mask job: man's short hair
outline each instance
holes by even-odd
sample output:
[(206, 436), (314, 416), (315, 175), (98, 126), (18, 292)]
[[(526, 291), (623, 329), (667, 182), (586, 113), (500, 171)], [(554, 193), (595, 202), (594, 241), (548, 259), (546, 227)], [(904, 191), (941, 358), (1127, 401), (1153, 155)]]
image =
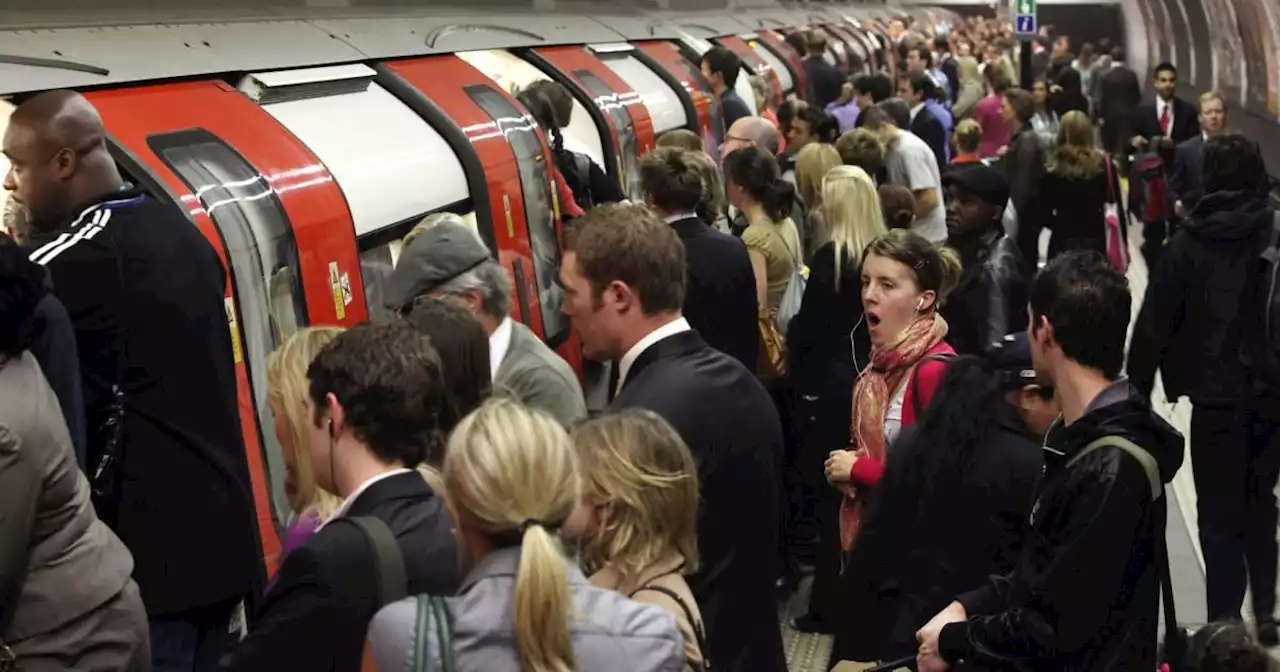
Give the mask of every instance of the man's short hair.
[(1127, 333), (1131, 312), (1131, 298), (1127, 279), (1096, 251), (1066, 253), (1052, 259), (1035, 277), (1030, 292), (1030, 306), (1034, 329), (1038, 329), (1041, 316), (1047, 319), (1054, 329), (1054, 338), (1066, 357), (1083, 366), (1098, 369), (1109, 379), (1117, 379), (1123, 366)]
[(591, 286), (593, 296), (598, 297), (610, 283), (617, 281), (629, 286), (638, 296), (643, 314), (650, 315), (681, 310), (685, 292), (686, 263), (684, 246), (675, 231), (646, 206), (635, 204), (610, 204), (596, 207), (566, 226), (565, 252), (576, 254), (578, 267)]
[(857, 77), (853, 83), (855, 91), (862, 94), (870, 95), (874, 103), (878, 103), (893, 96), (893, 84), (887, 75), (880, 73), (864, 74)]
[(779, 145), (779, 133), (772, 123), (761, 117), (745, 117), (734, 124), (741, 134), (741, 138), (749, 141), (755, 146), (771, 154), (777, 154)]
[(932, 100), (937, 97), (937, 85), (932, 76), (925, 72), (916, 72), (908, 75), (907, 80), (912, 92), (920, 96), (922, 101)]
[(506, 269), (497, 261), (490, 259), (435, 288), (432, 293), (439, 295), (467, 295), (473, 292), (479, 292), (481, 299), (481, 310), (490, 317), (500, 320), (509, 316), (511, 311), (511, 279)]
[(1198, 96), (1197, 107), (1198, 111), (1202, 112), (1206, 104), (1213, 101), (1217, 101), (1222, 104), (1225, 112), (1226, 104), (1226, 100), (1221, 94), (1216, 91), (1208, 91)]
[(920, 44), (909, 49), (907, 53), (915, 52), (920, 60), (924, 62), (926, 69), (933, 67), (933, 58), (932, 51), (926, 46)]
[[(876, 104), (875, 108), (881, 110), (886, 114), (889, 121), (895, 125), (899, 129), (906, 130), (910, 128), (911, 119), (910, 108), (904, 100), (900, 98), (895, 97), (887, 99)], [(869, 128), (872, 120), (868, 119), (868, 126)]]
[(327, 414), (325, 398), (332, 393), (343, 408), (346, 427), (380, 459), (391, 462), (400, 461), (411, 469), (424, 460), (429, 448), (441, 443), (440, 417), (447, 404), (442, 364), (428, 337), (402, 319), (388, 321), (364, 322), (345, 331), (324, 347), (308, 367), (309, 393), (315, 409), (313, 420), (318, 428)]
[(973, 119), (968, 118), (959, 122), (956, 127), (954, 133), (955, 142), (958, 149), (963, 153), (976, 153), (979, 147), (982, 131), (980, 123)]
[(1006, 90), (1003, 94), (1003, 96), (1010, 106), (1014, 113), (1015, 117), (1024, 125), (1029, 126), (1035, 114), (1035, 104), (1033, 95), (1024, 89), (1016, 87)]
[(854, 129), (843, 134), (835, 141), (835, 147), (845, 165), (860, 167), (870, 175), (874, 175), (883, 167), (885, 150), (877, 135), (871, 130), (865, 127)]
[(682, 128), (670, 130), (660, 135), (657, 140), (656, 146), (660, 148), (665, 147), (673, 147), (693, 151), (705, 151), (704, 141), (700, 135), (688, 129)]
[(742, 67), (740, 58), (731, 50), (721, 45), (716, 45), (702, 55), (700, 63), (705, 63), (710, 73), (721, 73), (725, 85), (730, 88), (734, 88)]
[(1269, 183), (1264, 163), (1256, 143), (1244, 136), (1233, 132), (1209, 137), (1204, 143), (1203, 164), (1205, 193), (1224, 191), (1242, 191), (1263, 195), (1268, 189)]
[(680, 148), (669, 147), (653, 149), (640, 160), (641, 185), (648, 201), (664, 214), (675, 214), (695, 211), (703, 196), (703, 184), (697, 167), (689, 158), (689, 152)]
[(1170, 72), (1176, 79), (1178, 75), (1178, 69), (1170, 62), (1165, 61), (1158, 64), (1155, 68), (1154, 73), (1155, 77), (1159, 77), (1162, 72)]
[(827, 40), (825, 32), (816, 29), (809, 32), (807, 36), (807, 45), (808, 53), (820, 55), (824, 53), (827, 47)]

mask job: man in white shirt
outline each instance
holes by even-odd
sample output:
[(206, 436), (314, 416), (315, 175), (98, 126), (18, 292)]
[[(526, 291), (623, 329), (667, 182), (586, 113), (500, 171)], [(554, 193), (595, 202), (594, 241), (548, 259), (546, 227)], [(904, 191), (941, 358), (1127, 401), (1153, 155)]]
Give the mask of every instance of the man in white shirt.
[(560, 278), (565, 289), (564, 310), (581, 336), (586, 357), (620, 362), (619, 393), (610, 408), (640, 407), (655, 412), (675, 428), (697, 459), (701, 501), (698, 527), (700, 571), (689, 578), (707, 627), (709, 654), (718, 668), (748, 672), (785, 672), (786, 666), (777, 620), (774, 586), (782, 565), (779, 532), (782, 443), (782, 426), (770, 397), (756, 377), (738, 361), (708, 345), (681, 314), (686, 285), (686, 254), (677, 232), (646, 206), (598, 206), (568, 227)]
[(933, 150), (922, 139), (901, 127), (910, 125), (910, 112), (905, 101), (895, 98), (883, 101), (862, 113), (864, 127), (876, 133), (885, 147), (885, 166), (889, 183), (904, 186), (912, 191), (915, 201), (916, 220), (911, 229), (935, 244), (946, 241), (945, 208), (941, 188), (940, 169)]
[(525, 325), (511, 319), (511, 281), (506, 269), (492, 257), (488, 249), (475, 233), (454, 214), (432, 219), (409, 236), (385, 289), (385, 307), (398, 312), (405, 312), (419, 296), (435, 296), (455, 303), (474, 313), (489, 338), (490, 370), (495, 389), (512, 395), (526, 405), (546, 411), (566, 425), (586, 417), (586, 406), (581, 385), (572, 368)]

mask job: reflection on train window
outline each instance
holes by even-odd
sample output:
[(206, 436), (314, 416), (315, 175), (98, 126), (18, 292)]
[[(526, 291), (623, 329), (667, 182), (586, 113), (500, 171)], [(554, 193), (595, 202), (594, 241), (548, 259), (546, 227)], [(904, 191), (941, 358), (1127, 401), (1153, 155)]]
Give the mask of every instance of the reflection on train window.
[(629, 198), (638, 202), (643, 201), (643, 191), (640, 180), (639, 159), (635, 129), (629, 112), (616, 93), (595, 74), (587, 70), (576, 70), (573, 74), (584, 86), (600, 108), (611, 117), (618, 134), (620, 145), (619, 150), (622, 163), (622, 185)]
[(710, 112), (710, 130), (708, 134), (704, 134), (704, 145), (708, 154), (718, 161), (720, 156), (719, 147), (726, 131), (721, 111), (721, 102), (703, 76), (699, 67), (681, 55), (678, 59), (680, 65), (687, 73), (691, 81), (708, 97)]
[(376, 321), (388, 316), (392, 310), (386, 306), (385, 290), (398, 259), (403, 243), (401, 238), (378, 247), (361, 251), (359, 255), (361, 274), (365, 292), (369, 318)]
[(225, 142), (208, 132), (198, 129), (147, 138), (149, 146), (187, 184), (219, 231), (226, 248), (247, 358), (247, 366), (270, 480), (273, 509), (277, 525), (288, 523), (292, 514), (285, 492), (285, 464), (275, 433), (261, 424), (271, 416), (267, 401), (266, 361), (273, 350), (307, 321), (300, 277), (297, 245), (283, 208), (266, 178)]
[(538, 292), (546, 341), (553, 348), (568, 338), (568, 321), (561, 311), (563, 303), (563, 289), (555, 279), (560, 260), (560, 251), (550, 188), (550, 180), (542, 144), (532, 120), (525, 116), (497, 90), (487, 85), (473, 85), (465, 88), (466, 93), (495, 121), (513, 149), (519, 170), (527, 223), (534, 259), (534, 274)]

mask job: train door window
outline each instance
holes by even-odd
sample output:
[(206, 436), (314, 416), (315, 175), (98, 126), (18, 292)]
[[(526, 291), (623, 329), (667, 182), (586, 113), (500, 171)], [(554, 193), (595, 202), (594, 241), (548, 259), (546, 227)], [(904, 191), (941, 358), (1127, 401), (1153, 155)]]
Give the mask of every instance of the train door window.
[[(408, 234), (418, 227), (428, 217), (421, 220), (415, 218), (398, 225), (358, 239), (360, 267), (370, 319), (381, 319), (390, 315), (391, 310), (386, 304), (386, 288), (403, 250)], [(472, 211), (460, 216), (462, 220), (479, 238), (480, 234), (475, 212)]]
[[(298, 250), (288, 218), (276, 194), (265, 177), (229, 145), (208, 131), (197, 129), (150, 137), (147, 144), (187, 185), (218, 229), (226, 248), (246, 354), (255, 407), (259, 418), (271, 417), (267, 401), (266, 361), (275, 348), (307, 321), (301, 284)], [(282, 524), (292, 516), (285, 490), (285, 467), (280, 446), (273, 431), (260, 431), (271, 483), (271, 496), (277, 523)]]
[(638, 202), (643, 201), (643, 191), (640, 180), (638, 149), (635, 128), (626, 106), (609, 86), (595, 74), (587, 70), (577, 70), (572, 73), (584, 86), (600, 108), (611, 117), (619, 138), (619, 153), (625, 190), (629, 198)]
[[(539, 80), (548, 80), (552, 78), (529, 62), (506, 50), (460, 52), (455, 55), (465, 61), (491, 79), (503, 90), (512, 93)], [(564, 146), (567, 150), (585, 154), (600, 166), (606, 166), (602, 133), (608, 130), (597, 128), (591, 116), (582, 103), (575, 96), (569, 122), (563, 133)]]
[(497, 90), (487, 85), (473, 85), (463, 89), (495, 122), (512, 147), (518, 167), (528, 230), (534, 259), (534, 274), (542, 316), (546, 342), (553, 348), (564, 342), (570, 333), (568, 321), (561, 311), (563, 303), (563, 290), (556, 277), (560, 262), (560, 248), (556, 228), (549, 174), (542, 145), (534, 124)]
[(765, 44), (757, 39), (751, 39), (746, 42), (777, 74), (783, 90), (784, 97), (795, 94), (795, 86), (790, 67)]
[[(755, 98), (754, 91), (750, 84), (749, 76), (755, 74), (750, 67), (744, 64), (734, 85), (734, 90), (747, 105), (754, 116), (759, 108)], [(701, 65), (701, 56), (711, 49), (713, 44), (703, 39), (683, 32), (680, 41), (686, 48), (696, 54), (697, 59), (694, 65), (700, 69)]]
[(669, 130), (686, 127), (689, 123), (686, 112), (677, 95), (662, 79), (647, 66), (632, 55), (619, 51), (596, 54), (604, 64), (614, 72), (639, 95), (654, 124), (655, 135)]

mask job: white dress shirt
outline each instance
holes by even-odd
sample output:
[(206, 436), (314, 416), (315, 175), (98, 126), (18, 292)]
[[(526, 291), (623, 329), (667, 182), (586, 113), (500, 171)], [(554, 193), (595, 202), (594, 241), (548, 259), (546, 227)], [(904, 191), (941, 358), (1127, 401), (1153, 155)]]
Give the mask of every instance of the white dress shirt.
[(1157, 126), (1165, 113), (1165, 108), (1168, 107), (1168, 125), (1164, 132), (1165, 137), (1170, 137), (1175, 124), (1175, 110), (1170, 101), (1166, 101), (1157, 95), (1156, 103)]
[(491, 379), (496, 380), (498, 371), (511, 345), (513, 330), (512, 320), (506, 316), (489, 337), (489, 354), (491, 370)]
[(620, 391), (635, 360), (646, 350), (663, 339), (692, 329), (685, 317), (680, 317), (656, 329), (641, 339), (626, 352), (619, 363), (618, 391)]
[(691, 212), (683, 213), (666, 216), (664, 219), (665, 223), (670, 224), (683, 220), (698, 217), (697, 213)]

